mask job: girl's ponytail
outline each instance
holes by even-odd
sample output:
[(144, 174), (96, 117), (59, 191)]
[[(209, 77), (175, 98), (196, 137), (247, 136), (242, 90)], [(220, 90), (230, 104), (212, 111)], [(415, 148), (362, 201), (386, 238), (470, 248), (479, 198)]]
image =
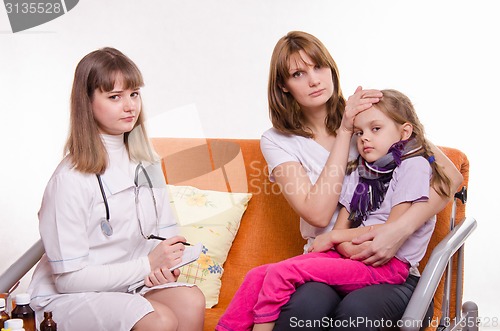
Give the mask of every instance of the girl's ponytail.
[(429, 143), (424, 138), (423, 147), (425, 151), (425, 156), (429, 161), (430, 165), (432, 169), (431, 186), (440, 196), (451, 198), (454, 192), (451, 192), (451, 179), (447, 176), (442, 168), (435, 160), (434, 154), (432, 152)]

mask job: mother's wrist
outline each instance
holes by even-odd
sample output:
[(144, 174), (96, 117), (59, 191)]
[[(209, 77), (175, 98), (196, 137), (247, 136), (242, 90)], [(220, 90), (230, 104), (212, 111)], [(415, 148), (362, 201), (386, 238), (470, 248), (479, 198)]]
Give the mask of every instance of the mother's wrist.
[(354, 131), (353, 128), (346, 128), (345, 126), (341, 125), (337, 131), (337, 136), (344, 135), (350, 139), (351, 138)]
[(391, 224), (397, 228), (396, 232), (402, 237), (406, 240), (416, 229), (414, 229), (412, 224), (406, 220), (404, 219), (400, 219), (397, 221)]

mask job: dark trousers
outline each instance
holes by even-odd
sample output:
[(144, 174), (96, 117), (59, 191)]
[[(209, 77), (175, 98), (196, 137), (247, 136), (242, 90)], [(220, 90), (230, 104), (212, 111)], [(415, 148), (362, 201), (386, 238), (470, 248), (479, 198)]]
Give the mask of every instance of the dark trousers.
[[(409, 276), (406, 282), (400, 285), (393, 285), (385, 284), (369, 286), (352, 292), (342, 297), (331, 287), (323, 283), (312, 282), (306, 283), (298, 288), (289, 301), (283, 308), (274, 328), (275, 331), (296, 330), (363, 330), (367, 331), (390, 330), (399, 330), (396, 326), (404, 312), (418, 281), (419, 277)], [(433, 314), (433, 303), (427, 311), (426, 322)]]

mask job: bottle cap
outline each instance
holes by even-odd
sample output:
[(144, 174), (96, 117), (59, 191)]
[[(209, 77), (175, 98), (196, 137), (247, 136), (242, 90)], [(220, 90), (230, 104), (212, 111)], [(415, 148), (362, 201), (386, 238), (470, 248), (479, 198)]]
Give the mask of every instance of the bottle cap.
[(15, 330), (23, 328), (23, 320), (21, 319), (17, 319), (17, 318), (15, 319), (10, 319), (5, 321), (4, 324), (4, 328), (9, 329)]
[(20, 293), (15, 296), (16, 305), (25, 305), (30, 303), (30, 295), (27, 293)]
[(3, 308), (5, 308), (6, 304), (6, 302), (4, 298), (0, 298), (0, 309)]

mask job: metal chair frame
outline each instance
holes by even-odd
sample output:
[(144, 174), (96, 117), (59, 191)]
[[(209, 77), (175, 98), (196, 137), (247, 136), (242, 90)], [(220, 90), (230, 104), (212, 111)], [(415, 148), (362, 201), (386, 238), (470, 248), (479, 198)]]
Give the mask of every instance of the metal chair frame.
[(476, 220), (470, 217), (466, 217), (456, 227), (456, 204), (458, 199), (465, 204), (467, 199), (467, 191), (465, 186), (460, 191), (455, 194), (455, 198), (453, 202), (450, 223), (450, 233), (442, 239), (432, 252), (410, 301), (402, 318), (402, 326), (400, 329), (404, 331), (413, 331), (422, 329), (425, 314), (434, 296), (441, 279), (446, 271), (444, 294), (442, 308), (442, 316), (437, 327), (437, 331), (448, 330), (477, 331), (479, 323), (478, 314), (478, 306), (473, 302), (469, 301), (462, 304), (462, 286), (456, 286), (455, 318), (451, 319), (450, 316), (451, 279), (453, 270), (453, 263), (452, 259), (455, 253), (458, 253), (458, 262), (456, 267), (457, 273), (457, 284), (463, 284), (463, 279), (462, 275), (463, 265), (464, 245), (466, 240), (477, 226)]

